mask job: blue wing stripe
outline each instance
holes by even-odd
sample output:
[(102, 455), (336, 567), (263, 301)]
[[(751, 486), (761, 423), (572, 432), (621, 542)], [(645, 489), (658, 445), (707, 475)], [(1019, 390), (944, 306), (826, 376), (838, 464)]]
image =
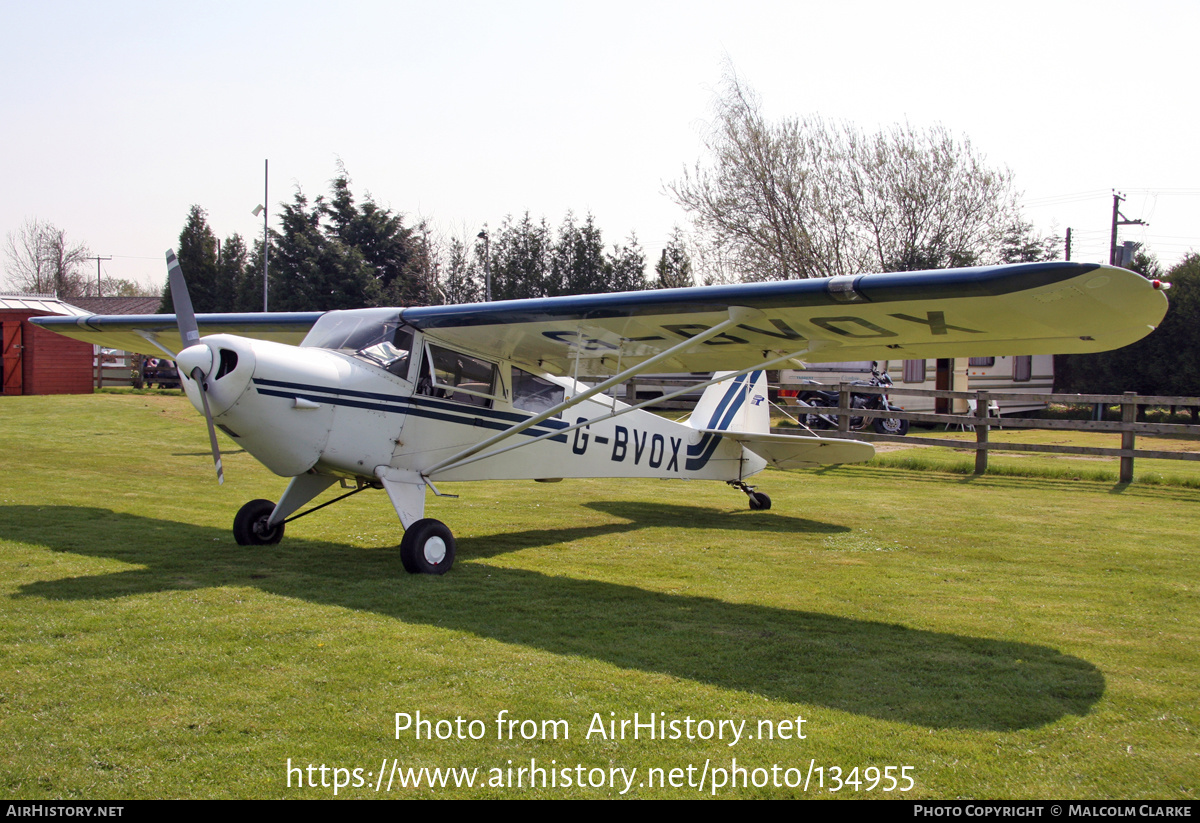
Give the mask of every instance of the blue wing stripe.
[[(814, 279), (592, 295), (584, 295), (447, 306), (412, 307), (403, 309), (403, 319), (418, 328), (428, 330), (468, 326), (674, 314), (721, 312), (733, 304), (760, 308), (843, 305), (843, 301), (831, 290), (829, 279)], [(1057, 261), (1009, 266), (990, 266), (947, 270), (859, 275), (852, 280), (852, 289), (866, 302), (929, 300), (1007, 294), (1060, 282), (1096, 269), (1099, 265)]]

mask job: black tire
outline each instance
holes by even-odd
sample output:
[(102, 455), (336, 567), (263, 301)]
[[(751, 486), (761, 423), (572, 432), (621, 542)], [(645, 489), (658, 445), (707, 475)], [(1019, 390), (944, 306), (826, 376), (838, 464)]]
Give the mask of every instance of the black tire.
[(271, 545), (279, 543), (284, 533), (284, 524), (280, 523), (271, 528), (266, 527), (268, 520), (276, 504), (269, 500), (258, 499), (247, 502), (238, 512), (234, 519), (233, 532), (237, 544), (242, 546)]
[(449, 528), (443, 523), (435, 519), (427, 518), (418, 521), (406, 530), (400, 546), (401, 560), (406, 571), (413, 574), (444, 574), (453, 565), (456, 549), (456, 542)]
[(875, 418), (873, 425), (875, 431), (880, 434), (903, 436), (907, 434), (909, 430), (909, 420), (894, 418)]
[(756, 511), (761, 510), (769, 510), (771, 507), (771, 499), (767, 494), (760, 492), (750, 492), (748, 496), (749, 500), (749, 508)]

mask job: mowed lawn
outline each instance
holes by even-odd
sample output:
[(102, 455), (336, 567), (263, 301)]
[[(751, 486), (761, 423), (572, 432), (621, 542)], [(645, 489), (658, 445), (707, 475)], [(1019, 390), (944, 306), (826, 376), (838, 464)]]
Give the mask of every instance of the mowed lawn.
[[(383, 492), (367, 492), (296, 522), (278, 547), (239, 548), (229, 532), (233, 514), (249, 498), (277, 498), (285, 485), (225, 439), (227, 483), (216, 485), (203, 422), (181, 396), (0, 397), (0, 792), (9, 798), (312, 797), (337, 797), (620, 797), (1195, 798), (1200, 768), (1199, 489), (1065, 479), (972, 477), (885, 467), (850, 467), (758, 477), (775, 506), (751, 513), (742, 494), (717, 483), (589, 481), (446, 484), (461, 499), (429, 498), (428, 514), (446, 522), (459, 538), (459, 561), (444, 578), (406, 576), (397, 558), (401, 528)], [(409, 769), (463, 769), (446, 786), (399, 786)], [(396, 713), (417, 719), (428, 723), (396, 733)]]

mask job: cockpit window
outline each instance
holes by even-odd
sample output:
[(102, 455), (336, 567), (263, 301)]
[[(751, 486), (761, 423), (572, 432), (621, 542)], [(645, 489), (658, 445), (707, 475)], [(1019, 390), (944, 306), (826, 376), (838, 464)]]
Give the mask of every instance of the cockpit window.
[(406, 378), (413, 341), (413, 330), (401, 323), (396, 310), (358, 310), (356, 311), (330, 312), (322, 316), (310, 331), (301, 345), (336, 350), (356, 357), (402, 378)]
[(402, 378), (407, 378), (408, 364), (413, 341), (413, 331), (406, 327), (400, 327), (376, 342), (354, 352), (357, 356), (383, 368), (393, 374)]

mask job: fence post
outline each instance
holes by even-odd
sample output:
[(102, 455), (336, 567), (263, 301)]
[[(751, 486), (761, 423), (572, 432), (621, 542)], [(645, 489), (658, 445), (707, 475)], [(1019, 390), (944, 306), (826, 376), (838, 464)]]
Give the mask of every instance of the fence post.
[(986, 391), (976, 391), (975, 429), (977, 446), (975, 458), (975, 475), (985, 474), (987, 470), (988, 456), (987, 446), (989, 437), (988, 414), (989, 397)]
[[(1123, 424), (1132, 424), (1136, 421), (1137, 405), (1135, 392), (1124, 392), (1123, 395), (1121, 420)], [(1120, 460), (1120, 466), (1119, 483), (1131, 483), (1134, 475), (1134, 458), (1122, 456)], [(1121, 433), (1121, 449), (1126, 450), (1132, 450), (1135, 446), (1135, 432), (1131, 429)]]
[(849, 433), (851, 399), (851, 390), (848, 384), (842, 382), (839, 387), (838, 428), (838, 432)]
[(631, 405), (635, 405), (637, 401), (636, 399), (637, 393), (637, 384), (636, 379), (630, 379), (626, 384), (626, 398), (625, 402)]

